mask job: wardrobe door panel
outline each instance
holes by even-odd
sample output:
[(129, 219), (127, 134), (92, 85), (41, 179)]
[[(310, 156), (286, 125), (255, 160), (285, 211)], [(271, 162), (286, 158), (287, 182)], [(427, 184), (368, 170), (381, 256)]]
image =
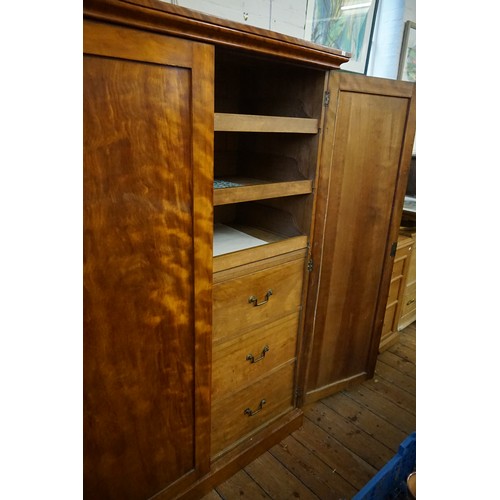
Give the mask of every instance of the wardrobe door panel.
[(85, 22), (84, 89), (84, 491), (87, 498), (148, 498), (183, 476), (195, 475), (209, 468), (210, 381), (211, 275), (212, 179), (211, 158), (212, 138), (211, 47), (121, 28), (109, 27)]
[(308, 325), (310, 357), (306, 383), (306, 399), (310, 400), (340, 389), (351, 381), (370, 375), (376, 354), (373, 347), (381, 333), (383, 314), (380, 318), (379, 303), (387, 299), (390, 276), (390, 251), (394, 228), (398, 225), (411, 151), (414, 126), (410, 118), (413, 112), (413, 84), (338, 73), (330, 77), (330, 90), (331, 94), (323, 145), (323, 160), (320, 173), (313, 253), (315, 268), (311, 274), (311, 285), (308, 300)]

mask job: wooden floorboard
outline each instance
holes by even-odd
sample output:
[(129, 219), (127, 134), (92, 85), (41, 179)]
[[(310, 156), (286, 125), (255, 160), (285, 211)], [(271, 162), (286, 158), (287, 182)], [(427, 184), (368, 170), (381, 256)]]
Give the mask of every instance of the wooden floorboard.
[(315, 455), (326, 463), (354, 487), (359, 490), (376, 472), (376, 469), (363, 460), (363, 459), (344, 446), (334, 437), (306, 418), (303, 426), (293, 433), (293, 436), (311, 450)]
[(401, 357), (393, 352), (389, 350), (381, 354), (379, 358), (379, 362), (382, 362), (392, 367), (410, 377), (415, 378), (415, 364), (406, 359)]
[(402, 330), (398, 343), (379, 355), (373, 379), (333, 395), (304, 408), (304, 422), (303, 426), (206, 495), (203, 500), (234, 499), (238, 498), (286, 500), (295, 498), (328, 500), (349, 499), (367, 483), (397, 452), (400, 443), (416, 429), (416, 322)]
[(324, 461), (306, 446), (300, 442), (293, 435), (288, 437), (269, 451), (277, 459), (312, 491), (321, 499), (348, 498), (352, 497), (356, 492), (355, 488)]
[(315, 424), (329, 434), (335, 437), (339, 443), (370, 465), (378, 470), (384, 466), (393, 456), (392, 450), (359, 427), (354, 424), (351, 420), (340, 415), (321, 402), (309, 406), (305, 411), (305, 416)]
[[(213, 497), (213, 500), (216, 500), (222, 498), (239, 498), (243, 496), (253, 499), (267, 499), (271, 498), (261, 487), (260, 485), (251, 478), (245, 470), (241, 470), (235, 474), (228, 480), (218, 486), (216, 491), (217, 497)], [(211, 500), (210, 498), (206, 498), (206, 500)]]
[(398, 370), (387, 364), (383, 361), (379, 360), (376, 367), (375, 374), (375, 379), (382, 378), (387, 382), (392, 384), (409, 393), (414, 396), (416, 395), (416, 379)]
[(394, 454), (398, 450), (401, 442), (406, 438), (407, 434), (401, 430), (392, 423), (386, 420), (351, 398), (344, 394), (339, 394), (323, 400), (324, 404), (341, 415), (347, 418), (356, 426), (389, 448)]
[(312, 491), (280, 462), (267, 451), (247, 466), (245, 470), (254, 481), (273, 499), (280, 498), (300, 498), (310, 500), (317, 500), (318, 498)]

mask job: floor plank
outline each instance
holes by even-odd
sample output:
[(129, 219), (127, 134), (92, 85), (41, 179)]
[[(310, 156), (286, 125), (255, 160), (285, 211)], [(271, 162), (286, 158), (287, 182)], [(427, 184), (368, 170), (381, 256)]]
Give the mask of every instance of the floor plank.
[(386, 351), (379, 355), (377, 366), (381, 363), (389, 366), (405, 375), (414, 380), (416, 380), (415, 371), (415, 365), (407, 360), (404, 359), (390, 351)]
[(416, 350), (416, 321), (400, 332), (399, 343)]
[(355, 494), (357, 490), (333, 469), (319, 458), (293, 436), (289, 436), (279, 444), (273, 447), (269, 452), (316, 494), (319, 498), (327, 500), (334, 499), (351, 498)]
[(216, 490), (211, 490), (208, 494), (201, 498), (203, 499), (200, 500), (221, 500), (221, 496), (218, 494)]
[(404, 360), (416, 366), (416, 351), (415, 349), (401, 343), (397, 343), (399, 344), (394, 345), (390, 351), (394, 354), (398, 355)]
[(345, 447), (379, 471), (394, 455), (392, 450), (357, 426), (350, 420), (342, 416), (335, 412), (323, 403), (319, 402), (312, 405), (305, 410), (305, 416), (333, 437)]
[(245, 497), (251, 499), (269, 499), (270, 497), (248, 474), (245, 470), (241, 470), (229, 479), (216, 488), (216, 492), (220, 495), (220, 498), (229, 500), (235, 498), (241, 498)]
[(415, 415), (386, 398), (382, 397), (378, 393), (363, 385), (356, 389), (349, 391), (345, 391), (345, 394), (352, 398), (352, 399), (365, 406), (380, 417), (392, 423), (402, 431), (409, 434), (415, 431), (416, 423)]
[(322, 429), (306, 418), (304, 421), (304, 425), (292, 434), (296, 439), (309, 449), (319, 458), (327, 464), (353, 486), (359, 490), (378, 470), (366, 462), (360, 457), (346, 448), (337, 440)]
[(278, 499), (288, 499), (299, 498), (309, 500), (316, 500), (319, 498), (310, 490), (294, 475), (289, 471), (267, 451), (247, 466), (245, 470), (260, 486), (271, 498)]
[(405, 374), (382, 361), (380, 359), (377, 363), (375, 373), (375, 379), (381, 377), (387, 382), (392, 384), (404, 390), (409, 393), (414, 397), (416, 396), (416, 379)]
[(379, 377), (379, 378), (368, 380), (364, 382), (364, 387), (368, 388), (378, 393), (382, 396), (391, 401), (405, 410), (415, 415), (416, 411), (416, 405), (415, 396), (402, 389), (401, 389)]
[(390, 422), (380, 417), (367, 408), (343, 393), (340, 393), (325, 399), (321, 401), (331, 409), (349, 420), (365, 432), (384, 444), (394, 452), (398, 451), (400, 444), (408, 435)]

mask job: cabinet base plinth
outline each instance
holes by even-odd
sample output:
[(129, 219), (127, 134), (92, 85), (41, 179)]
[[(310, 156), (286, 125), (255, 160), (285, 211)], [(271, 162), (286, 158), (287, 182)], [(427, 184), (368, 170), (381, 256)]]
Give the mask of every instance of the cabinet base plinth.
[[(303, 422), (303, 412), (299, 409), (295, 409), (282, 418), (276, 421), (261, 432), (248, 439), (213, 463), (210, 473), (204, 476), (187, 490), (183, 492), (175, 498), (181, 500), (190, 500), (201, 498), (205, 495), (212, 489), (226, 480), (258, 457), (267, 450), (278, 443), (301, 426)], [(154, 497), (158, 500), (172, 498), (166, 490), (164, 494), (160, 494)]]

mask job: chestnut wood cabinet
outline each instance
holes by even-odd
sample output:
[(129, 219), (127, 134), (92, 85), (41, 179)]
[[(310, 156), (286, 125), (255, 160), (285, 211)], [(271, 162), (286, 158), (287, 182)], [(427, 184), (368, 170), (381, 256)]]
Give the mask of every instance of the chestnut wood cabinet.
[(85, 0), (84, 7), (84, 497), (94, 499), (199, 498), (302, 424), (301, 405), (373, 374), (390, 281), (392, 243), (396, 240), (414, 131), (414, 85), (344, 73), (338, 67), (349, 59), (346, 53), (264, 30), (217, 19), (156, 0)]
[(406, 231), (404, 232), (407, 237), (411, 237), (413, 244), (407, 272), (407, 278), (402, 299), (402, 306), (398, 316), (398, 323), (397, 327), (399, 331), (411, 324), (416, 320), (416, 231)]

